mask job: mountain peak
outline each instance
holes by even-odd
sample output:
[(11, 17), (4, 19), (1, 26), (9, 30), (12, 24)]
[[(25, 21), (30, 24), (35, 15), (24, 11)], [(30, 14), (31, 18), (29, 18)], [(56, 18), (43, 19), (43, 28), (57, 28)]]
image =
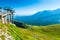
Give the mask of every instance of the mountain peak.
[(27, 16), (23, 17), (24, 16), (20, 17), (16, 17), (15, 19), (23, 22), (28, 24), (37, 25), (47, 25), (52, 24), (56, 24), (60, 23), (58, 20), (60, 19), (60, 8), (53, 10), (45, 10), (40, 12), (40, 11), (31, 16), (29, 16), (25, 17)]

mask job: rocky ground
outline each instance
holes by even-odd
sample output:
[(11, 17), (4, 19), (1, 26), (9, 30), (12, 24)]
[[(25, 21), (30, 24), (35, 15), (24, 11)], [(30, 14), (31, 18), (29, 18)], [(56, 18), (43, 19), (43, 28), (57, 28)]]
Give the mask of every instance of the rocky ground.
[(12, 36), (10, 35), (12, 34), (9, 34), (7, 27), (1, 27), (0, 25), (0, 40), (14, 40)]

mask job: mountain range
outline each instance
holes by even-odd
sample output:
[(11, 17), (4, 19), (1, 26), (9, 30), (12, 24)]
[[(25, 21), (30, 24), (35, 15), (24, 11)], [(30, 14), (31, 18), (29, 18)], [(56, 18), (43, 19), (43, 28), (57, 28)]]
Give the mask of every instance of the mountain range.
[(34, 14), (35, 15), (27, 16), (15, 16), (15, 20), (17, 20), (23, 22), (27, 24), (36, 25), (48, 25), (55, 24), (59, 24), (60, 22), (60, 8), (53, 10), (48, 10), (40, 11)]
[[(36, 13), (36, 14), (29, 16), (15, 16), (16, 21), (15, 19), (14, 21), (14, 24), (8, 23), (9, 24), (4, 24), (0, 22), (0, 40), (60, 40), (60, 24), (58, 24), (60, 21), (60, 9), (56, 9), (58, 10), (52, 10), (54, 11), (48, 10), (44, 11)], [(37, 25), (46, 25), (48, 26), (35, 26)], [(55, 24), (53, 25), (49, 25), (50, 24)], [(30, 25), (27, 24), (32, 24)], [(26, 24), (25, 25), (25, 23), (26, 23)]]

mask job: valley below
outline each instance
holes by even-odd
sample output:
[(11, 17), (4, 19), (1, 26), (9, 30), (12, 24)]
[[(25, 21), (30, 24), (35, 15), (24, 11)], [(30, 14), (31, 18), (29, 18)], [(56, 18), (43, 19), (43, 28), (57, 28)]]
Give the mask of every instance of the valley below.
[(60, 40), (60, 24), (57, 24), (45, 26), (39, 26), (24, 24), (26, 25), (25, 28), (19, 27), (15, 26), (17, 25), (9, 24), (4, 24), (0, 23), (0, 40)]

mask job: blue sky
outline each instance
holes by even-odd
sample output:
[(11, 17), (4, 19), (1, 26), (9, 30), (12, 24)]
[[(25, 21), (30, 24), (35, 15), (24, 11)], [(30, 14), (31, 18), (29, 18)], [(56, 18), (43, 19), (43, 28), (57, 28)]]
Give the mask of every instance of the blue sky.
[(16, 12), (15, 15), (25, 16), (34, 14), (39, 11), (48, 10), (53, 10), (59, 8), (60, 8), (60, 0), (0, 0), (0, 6), (4, 7), (8, 7), (6, 6), (10, 7), (9, 6), (13, 8), (13, 10), (14, 8)]

